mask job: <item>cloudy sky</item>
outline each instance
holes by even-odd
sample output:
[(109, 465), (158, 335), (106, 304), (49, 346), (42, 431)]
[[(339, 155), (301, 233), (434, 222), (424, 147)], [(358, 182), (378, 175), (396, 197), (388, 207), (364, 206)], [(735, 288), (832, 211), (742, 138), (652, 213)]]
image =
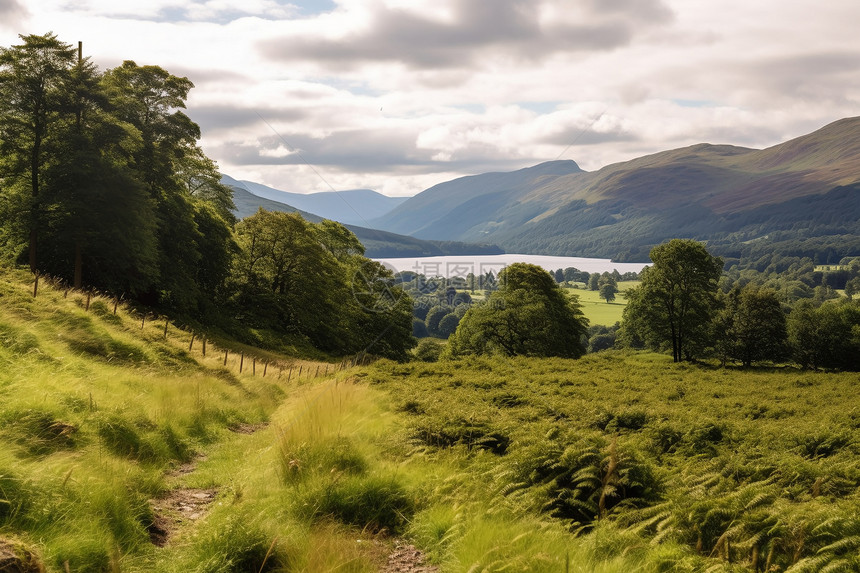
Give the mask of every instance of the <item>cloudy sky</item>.
[(841, 117), (860, 115), (860, 3), (856, 0), (373, 0), (148, 0), (0, 0), (0, 45), (11, 46), (20, 34), (53, 32), (68, 43), (84, 42), (84, 51), (104, 70), (128, 60), (161, 66), (194, 82), (187, 113), (202, 126), (202, 146), (226, 174), (295, 192), (371, 188), (390, 195), (410, 195), (453, 177), (490, 171), (509, 171), (552, 159), (572, 159), (588, 170), (653, 152), (703, 142), (765, 147), (807, 133)]

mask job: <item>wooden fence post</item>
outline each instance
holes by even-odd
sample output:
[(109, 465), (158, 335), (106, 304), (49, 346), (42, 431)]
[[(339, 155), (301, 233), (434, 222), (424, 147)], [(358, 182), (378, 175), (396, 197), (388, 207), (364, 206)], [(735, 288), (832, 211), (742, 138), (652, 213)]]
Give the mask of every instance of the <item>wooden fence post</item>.
[(34, 273), (35, 277), (34, 284), (33, 295), (34, 299), (36, 297), (38, 292), (39, 275), (38, 271)]
[(225, 349), (224, 364), (225, 368), (227, 366), (228, 354), (228, 350)]
[(189, 346), (189, 351), (191, 351), (193, 346), (193, 343), (195, 339), (195, 333), (192, 332), (191, 338)]
[(253, 357), (252, 360), (252, 375), (256, 376), (256, 357)]
[(206, 355), (206, 341), (205, 336), (202, 340), (202, 354), (204, 358)]
[(166, 317), (165, 320), (164, 333), (163, 335), (165, 339), (167, 338), (169, 321)]
[(90, 304), (91, 297), (91, 293), (89, 291), (87, 294), (87, 298), (85, 308), (85, 312), (88, 312)]
[(244, 360), (244, 354), (243, 351), (240, 355), (240, 361), (239, 372), (242, 373)]
[(268, 362), (267, 360), (264, 364), (263, 375), (264, 379), (265, 377), (267, 372)]

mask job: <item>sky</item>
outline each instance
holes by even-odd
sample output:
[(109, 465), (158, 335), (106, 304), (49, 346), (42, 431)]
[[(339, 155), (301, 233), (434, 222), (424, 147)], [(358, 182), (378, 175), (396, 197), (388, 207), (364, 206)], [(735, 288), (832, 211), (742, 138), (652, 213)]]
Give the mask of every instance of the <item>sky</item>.
[(157, 65), (194, 83), (185, 112), (202, 127), (201, 146), (225, 174), (297, 193), (368, 188), (393, 196), (411, 195), (456, 177), (494, 171), (510, 171), (555, 159), (572, 159), (587, 171), (647, 154), (704, 142), (763, 148), (803, 135), (841, 118), (860, 115), (860, 3), (856, 0), (405, 0), (150, 0), (0, 0), (0, 47), (19, 43), (18, 34), (54, 33), (68, 44), (83, 42), (84, 54), (105, 70), (127, 61)]

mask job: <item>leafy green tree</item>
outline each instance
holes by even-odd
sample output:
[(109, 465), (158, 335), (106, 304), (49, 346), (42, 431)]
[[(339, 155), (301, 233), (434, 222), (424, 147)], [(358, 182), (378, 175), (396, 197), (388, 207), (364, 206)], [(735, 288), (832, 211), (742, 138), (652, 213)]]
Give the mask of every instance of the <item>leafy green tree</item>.
[(342, 354), (365, 352), (400, 360), (408, 359), (408, 350), (414, 346), (412, 312), (413, 300), (402, 291), (391, 272), (381, 265), (358, 254), (357, 239), (339, 223), (312, 224), (296, 213), (270, 212), (260, 209), (256, 214), (236, 224), (236, 236), (239, 252), (235, 258), (231, 281), (235, 314), (245, 325), (305, 336), (319, 349)]
[(854, 295), (860, 293), (860, 277), (854, 277), (846, 282), (844, 291), (849, 300), (852, 300)]
[(474, 306), (462, 318), (456, 331), (449, 339), (448, 351), (453, 356), (472, 354), (500, 353), (505, 355), (554, 356), (576, 358), (585, 353), (584, 339), (588, 323), (575, 296), (568, 298), (555, 282), (554, 277), (540, 267), (524, 263), (515, 263), (505, 268), (500, 275), (500, 289), (491, 295), (485, 304)]
[(462, 306), (469, 306), (472, 302), (472, 297), (468, 293), (464, 292), (458, 292), (454, 297), (452, 303), (455, 307)]
[[(417, 341), (412, 335), (412, 316), (413, 300), (396, 283), (393, 273), (378, 262), (361, 258), (361, 271), (353, 275), (352, 284), (352, 296), (342, 300), (338, 298), (330, 308), (338, 316), (342, 313), (349, 317), (346, 332), (354, 350), (400, 361), (407, 361), (410, 356), (410, 349), (416, 345)], [(341, 306), (339, 302), (346, 303)]]
[(594, 291), (598, 291), (600, 287), (599, 283), (601, 275), (598, 273), (593, 273), (589, 276), (588, 283), (588, 289)]
[(718, 318), (719, 348), (728, 358), (740, 361), (746, 368), (759, 361), (780, 361), (787, 357), (787, 319), (775, 291), (766, 289), (761, 289), (748, 285), (742, 289), (738, 288), (733, 289), (726, 298), (725, 308), (721, 310)]
[[(228, 261), (228, 256), (211, 257), (215, 244), (204, 239), (195, 219), (203, 214), (194, 206), (199, 202), (210, 204), (226, 228), (233, 219), (229, 211), (233, 201), (228, 187), (220, 186), (214, 162), (207, 159), (197, 145), (200, 134), (199, 127), (182, 111), (193, 84), (188, 78), (174, 76), (159, 66), (140, 66), (132, 61), (126, 61), (120, 66), (105, 72), (103, 82), (116, 116), (140, 131), (141, 144), (134, 154), (134, 164), (138, 179), (144, 184), (155, 206), (157, 224), (159, 277), (144, 302), (163, 304), (183, 312), (198, 312), (202, 300), (214, 297), (214, 293), (204, 291), (196, 279), (202, 272), (211, 276), (213, 261)], [(221, 241), (223, 250), (230, 250), (230, 241)], [(218, 221), (210, 218), (206, 221), (210, 226)], [(215, 274), (226, 273), (224, 267)], [(200, 266), (209, 267), (205, 272)]]
[(178, 158), (176, 162), (177, 175), (187, 195), (212, 206), (221, 219), (231, 225), (235, 224), (236, 220), (234, 213), (235, 209), (232, 190), (220, 182), (221, 176), (215, 162), (204, 154), (198, 146), (194, 145), (187, 148), (184, 155)]
[(616, 334), (620, 326), (617, 321), (613, 326), (597, 325), (590, 326), (588, 330), (588, 353), (597, 352), (613, 348), (616, 341)]
[(134, 127), (117, 120), (110, 112), (107, 98), (101, 87), (99, 70), (87, 59), (81, 58), (70, 72), (61, 106), (64, 112), (56, 123), (47, 147), (53, 158), (43, 169), (41, 202), (45, 209), (41, 246), (41, 267), (53, 275), (69, 279), (76, 288), (82, 287), (85, 268), (87, 284), (117, 293), (145, 289), (157, 276), (156, 256), (155, 215), (146, 190), (135, 177), (131, 165), (131, 154), (140, 144), (139, 134)]
[(268, 326), (279, 330), (307, 333), (316, 331), (315, 326), (329, 317), (320, 315), (317, 306), (331, 292), (333, 279), (338, 276), (337, 259), (327, 251), (317, 239), (311, 225), (296, 213), (271, 212), (260, 209), (256, 214), (236, 224), (236, 237), (240, 250), (234, 266), (234, 280), (238, 287), (241, 307), (261, 326)]
[(315, 226), (317, 237), (325, 249), (337, 259), (342, 262), (350, 260), (356, 257), (363, 257), (365, 250), (363, 246), (354, 233), (341, 224), (330, 220), (323, 220)]
[(11, 235), (18, 237), (17, 244), (26, 244), (31, 272), (38, 272), (37, 245), (40, 228), (44, 223), (44, 207), (42, 203), (42, 178), (45, 167), (52, 159), (48, 149), (55, 127), (62, 115), (62, 107), (75, 58), (75, 52), (71, 46), (58, 40), (53, 33), (42, 35), (21, 35), (22, 44), (0, 49), (0, 155), (3, 159), (2, 187), (5, 194), (5, 220), (14, 226)]
[(413, 317), (413, 336), (417, 338), (425, 338), (429, 336), (429, 333), (423, 320), (417, 317)]
[(437, 328), (438, 333), (441, 337), (446, 339), (450, 337), (456, 330), (460, 321), (460, 317), (456, 314), (452, 312), (445, 315), (439, 322)]
[(718, 282), (723, 264), (722, 259), (710, 255), (701, 243), (691, 240), (675, 239), (652, 249), (649, 255), (654, 264), (643, 271), (640, 285), (626, 292), (628, 303), (624, 311), (624, 328), (632, 331), (632, 335), (641, 339), (654, 346), (670, 342), (675, 363), (690, 358), (707, 344), (711, 323), (717, 309), (717, 298)]
[(206, 296), (202, 303), (206, 312), (220, 314), (219, 306), (225, 302), (229, 295), (226, 289), (229, 279), (234, 257), (238, 254), (238, 249), (232, 228), (226, 225), (217, 207), (208, 202), (198, 201), (194, 203), (193, 219), (199, 234), (197, 241), (197, 247), (201, 256), (196, 268), (195, 282)]
[(574, 267), (566, 267), (563, 272), (563, 277), (564, 281), (571, 282), (575, 282), (581, 280), (581, 272)]
[(828, 302), (817, 308), (812, 301), (804, 300), (797, 303), (788, 317), (788, 338), (793, 357), (798, 364), (805, 368), (830, 368), (848, 370), (860, 370), (860, 303), (847, 301), (841, 302)]
[(607, 275), (600, 278), (599, 293), (600, 297), (609, 303), (615, 300), (615, 296), (619, 291), (616, 280), (611, 275)]
[(440, 335), (439, 330), (439, 324), (444, 316), (445, 316), (451, 311), (448, 308), (438, 305), (431, 308), (428, 312), (425, 318), (425, 323), (430, 334), (436, 336)]
[(419, 341), (416, 349), (415, 350), (415, 358), (420, 361), (425, 362), (437, 362), (444, 349), (444, 343), (432, 338), (426, 338)]

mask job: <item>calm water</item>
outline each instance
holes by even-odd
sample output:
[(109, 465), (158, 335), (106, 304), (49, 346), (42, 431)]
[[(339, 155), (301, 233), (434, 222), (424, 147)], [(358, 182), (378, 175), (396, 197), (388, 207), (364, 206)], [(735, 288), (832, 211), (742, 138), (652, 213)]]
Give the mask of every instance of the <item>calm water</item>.
[(374, 259), (396, 272), (411, 271), (428, 276), (443, 276), (447, 278), (458, 276), (464, 277), (470, 273), (478, 275), (491, 271), (496, 274), (507, 265), (517, 262), (524, 262), (537, 265), (551, 272), (560, 268), (574, 267), (582, 271), (601, 273), (605, 271), (611, 272), (615, 269), (622, 274), (626, 272), (640, 272), (648, 263), (616, 263), (608, 259), (530, 255), (504, 254), (500, 255), (449, 256), (398, 258), (386, 258)]

